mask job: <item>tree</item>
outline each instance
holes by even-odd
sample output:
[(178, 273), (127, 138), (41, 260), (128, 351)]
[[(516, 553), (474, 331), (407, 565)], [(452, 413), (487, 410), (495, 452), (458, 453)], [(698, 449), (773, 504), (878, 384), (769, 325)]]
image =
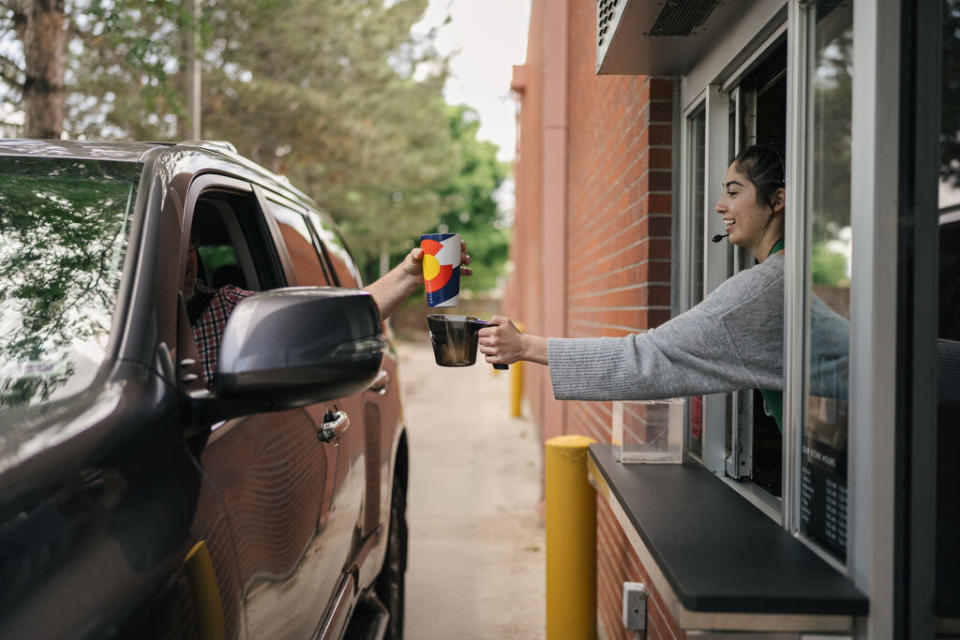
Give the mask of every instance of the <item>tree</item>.
[[(446, 62), (432, 47), (431, 36), (413, 38), (410, 27), (421, 18), (427, 0), (227, 0), (206, 4), (201, 27), (204, 35), (203, 130), (206, 138), (231, 140), (241, 153), (275, 171), (287, 175), (340, 221), (354, 250), (366, 257), (396, 251), (414, 234), (435, 224), (444, 206), (436, 187), (447, 182), (457, 169), (456, 153), (444, 122), (442, 90), (447, 75)], [(158, 8), (146, 0), (134, 0), (137, 10), (121, 10), (123, 39), (118, 42), (106, 37), (85, 38), (78, 70), (74, 132), (96, 134), (106, 121), (115, 137), (169, 139), (177, 135), (183, 106), (179, 38), (185, 19), (178, 11)], [(106, 98), (85, 108), (83, 95), (100, 95)], [(143, 36), (151, 34), (164, 45), (145, 43)], [(86, 33), (110, 33), (99, 27)]]
[(472, 277), (461, 281), (461, 287), (475, 291), (489, 290), (495, 286), (509, 255), (510, 235), (504, 227), (495, 194), (509, 174), (509, 165), (496, 159), (498, 147), (493, 143), (476, 139), (480, 124), (479, 113), (465, 105), (448, 107), (448, 125), (458, 148), (461, 161), (460, 171), (439, 193), (451, 204), (441, 217), (440, 224), (462, 235), (467, 241), (475, 273)]
[[(0, 56), (0, 78), (5, 103), (21, 106), (25, 115), (24, 136), (36, 138), (59, 138), (63, 132), (75, 135), (96, 131), (99, 138), (110, 131), (110, 116), (114, 110), (114, 99), (144, 101), (152, 114), (159, 97), (170, 103), (158, 111), (179, 114), (182, 92), (171, 86), (182, 59), (182, 35), (197, 27), (181, 5), (175, 2), (158, 2), (151, 0), (74, 0), (68, 5), (65, 0), (1, 0), (0, 5), (0, 38), (9, 45), (6, 55)], [(152, 132), (149, 127), (157, 118), (143, 113), (137, 122), (148, 124), (133, 134)], [(136, 119), (121, 108), (119, 121), (131, 124)], [(114, 127), (113, 134), (123, 131), (125, 127)], [(139, 137), (156, 139), (155, 135), (135, 135)], [(110, 82), (102, 82), (104, 76), (110, 76)]]
[[(480, 123), (479, 114), (467, 105), (446, 107), (446, 121), (457, 152), (449, 161), (457, 164), (457, 173), (437, 189), (437, 198), (446, 204), (436, 226), (426, 228), (409, 238), (403, 249), (392, 256), (390, 262), (394, 264), (413, 246), (418, 235), (442, 230), (459, 233), (468, 244), (474, 275), (470, 278), (461, 280), (461, 288), (475, 291), (484, 291), (495, 287), (509, 255), (510, 236), (503, 224), (502, 215), (495, 196), (509, 174), (509, 164), (497, 160), (498, 147), (491, 142), (477, 139)], [(376, 277), (378, 264), (372, 259), (362, 266), (366, 279)]]
[(21, 46), (17, 55), (0, 57), (0, 76), (7, 88), (7, 97), (23, 105), (25, 115), (24, 136), (32, 138), (60, 138), (63, 129), (66, 28), (65, 0), (6, 0), (0, 4), (0, 36), (6, 40), (15, 39)]
[(151, 0), (76, 0), (70, 13), (71, 36), (68, 75), (70, 90), (67, 102), (66, 130), (74, 137), (111, 138), (128, 138), (138, 140), (156, 140), (183, 139), (188, 128), (185, 121), (186, 80), (184, 74), (187, 39), (195, 31), (207, 36), (204, 22), (197, 23), (183, 2), (158, 2)]

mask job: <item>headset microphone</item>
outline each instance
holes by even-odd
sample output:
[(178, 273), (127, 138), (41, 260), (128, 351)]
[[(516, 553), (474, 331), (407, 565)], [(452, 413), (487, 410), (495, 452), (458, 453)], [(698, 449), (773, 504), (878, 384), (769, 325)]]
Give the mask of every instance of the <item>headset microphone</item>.
[(711, 240), (714, 243), (719, 243), (725, 238), (729, 236), (728, 232), (727, 234), (717, 234), (712, 237)]

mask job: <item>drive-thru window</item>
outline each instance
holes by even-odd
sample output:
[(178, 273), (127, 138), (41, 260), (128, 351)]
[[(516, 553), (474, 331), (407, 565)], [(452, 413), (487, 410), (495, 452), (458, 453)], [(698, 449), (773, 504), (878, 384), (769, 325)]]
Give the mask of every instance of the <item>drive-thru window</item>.
[[(761, 142), (781, 151), (786, 187), (783, 428), (770, 418), (756, 390), (689, 398), (686, 403), (683, 465), (620, 465), (608, 443), (591, 447), (592, 474), (639, 566), (614, 553), (621, 533), (600, 525), (600, 590), (617, 590), (618, 563), (653, 587), (652, 624), (662, 636), (750, 632), (893, 638), (943, 637), (960, 634), (960, 512), (957, 494), (960, 445), (952, 341), (960, 340), (960, 80), (960, 3), (956, 0), (764, 0), (732, 2), (597, 0), (594, 24), (587, 25), (575, 3), (566, 3), (570, 23), (540, 13), (535, 1), (533, 25), (547, 35), (541, 48), (544, 82), (543, 95), (554, 96), (550, 39), (568, 27), (569, 65), (555, 76), (568, 83), (570, 166), (576, 166), (582, 137), (604, 144), (607, 129), (579, 123), (579, 94), (594, 92), (592, 108), (607, 115), (604, 95), (630, 96), (617, 77), (636, 76), (647, 100), (636, 119), (654, 123), (658, 96), (644, 77), (664, 78), (672, 85), (672, 140), (647, 134), (644, 160), (652, 170), (669, 171), (671, 316), (689, 309), (730, 277), (754, 265), (752, 255), (719, 239), (725, 225), (713, 209), (728, 165), (741, 149)], [(599, 186), (606, 163), (593, 174), (568, 171), (566, 252), (576, 255), (578, 237), (592, 237), (590, 228), (576, 227), (580, 190), (602, 203), (604, 189), (623, 188), (615, 179)], [(520, 76), (521, 109), (543, 110), (542, 179), (549, 181), (553, 147), (569, 153), (550, 136), (550, 111), (528, 69)], [(539, 417), (569, 425), (601, 425), (588, 434), (603, 437), (604, 410), (567, 412), (543, 402)], [(592, 28), (593, 85), (579, 74), (584, 28)], [(531, 207), (520, 167), (518, 180), (520, 233)], [(622, 223), (597, 206), (595, 228)], [(519, 279), (532, 272), (549, 286), (551, 277), (518, 262)], [(653, 148), (669, 152), (669, 166), (655, 166)], [(532, 307), (521, 301), (513, 306), (529, 325)], [(533, 154), (520, 139), (521, 163), (534, 161)], [(641, 285), (660, 284), (638, 267)], [(588, 335), (571, 320), (567, 336)], [(607, 324), (595, 335), (617, 335)], [(620, 632), (605, 618), (606, 633)], [(645, 319), (623, 326), (646, 328)]]

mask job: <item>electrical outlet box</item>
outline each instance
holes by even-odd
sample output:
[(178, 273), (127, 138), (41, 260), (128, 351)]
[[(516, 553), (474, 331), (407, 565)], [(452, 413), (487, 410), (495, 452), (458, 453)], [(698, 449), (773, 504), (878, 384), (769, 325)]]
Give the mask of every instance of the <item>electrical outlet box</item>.
[(643, 583), (631, 582), (625, 582), (623, 585), (623, 603), (622, 616), (625, 629), (630, 630), (646, 630), (647, 606), (647, 599), (648, 593)]

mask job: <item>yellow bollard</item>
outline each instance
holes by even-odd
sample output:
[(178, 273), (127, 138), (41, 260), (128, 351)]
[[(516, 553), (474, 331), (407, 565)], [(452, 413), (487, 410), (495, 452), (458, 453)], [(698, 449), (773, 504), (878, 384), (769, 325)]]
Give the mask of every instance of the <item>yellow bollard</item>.
[(524, 385), (524, 365), (522, 361), (518, 361), (512, 365), (511, 372), (511, 417), (522, 417), (523, 383)]
[(225, 629), (221, 599), (211, 556), (204, 541), (200, 539), (188, 553), (185, 559), (185, 567), (187, 576), (193, 590), (198, 622), (198, 637), (204, 640), (222, 640), (225, 636)]
[(545, 443), (546, 561), (546, 640), (588, 640), (597, 638), (596, 551), (596, 492), (587, 480), (587, 448), (596, 441), (586, 436), (566, 435), (552, 438)]
[[(522, 406), (524, 378), (524, 368), (523, 361), (518, 361), (512, 365), (511, 374), (511, 417), (522, 417)], [(520, 322), (516, 323), (517, 328), (520, 332), (524, 332), (524, 325)]]

